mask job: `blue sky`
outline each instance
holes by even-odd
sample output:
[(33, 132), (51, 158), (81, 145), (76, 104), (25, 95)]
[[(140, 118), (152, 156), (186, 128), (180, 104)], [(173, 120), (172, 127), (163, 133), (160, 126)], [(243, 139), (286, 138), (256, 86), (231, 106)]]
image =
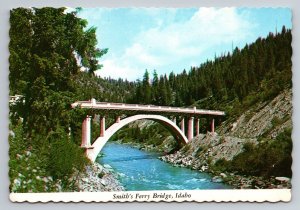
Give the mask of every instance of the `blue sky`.
[(109, 48), (107, 54), (100, 58), (100, 63), (104, 65), (102, 69), (95, 72), (102, 77), (121, 78), (133, 81), (137, 79), (141, 79), (146, 69), (152, 73), (154, 68), (159, 75), (172, 72), (179, 73), (184, 69), (189, 70), (191, 66), (198, 66), (207, 60), (212, 60), (214, 57), (231, 51), (232, 46), (242, 48), (247, 43), (252, 43), (259, 37), (266, 37), (269, 32), (275, 32), (276, 28), (280, 31), (284, 24), (287, 28), (292, 28), (291, 18), (292, 18), (291, 10), (287, 8), (179, 8), (175, 9), (157, 8), (84, 8), (77, 16), (88, 20), (89, 26), (97, 27), (98, 48)]

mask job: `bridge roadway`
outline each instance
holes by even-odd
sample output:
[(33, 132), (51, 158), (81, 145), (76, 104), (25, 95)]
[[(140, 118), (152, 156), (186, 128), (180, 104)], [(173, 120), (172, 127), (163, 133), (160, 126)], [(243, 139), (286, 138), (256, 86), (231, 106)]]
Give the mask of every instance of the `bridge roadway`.
[(152, 112), (157, 112), (176, 113), (180, 113), (196, 115), (207, 115), (220, 116), (224, 116), (225, 112), (221, 111), (211, 110), (200, 109), (196, 109), (196, 107), (190, 108), (164, 106), (147, 105), (135, 104), (116, 103), (102, 102), (96, 102), (95, 98), (90, 100), (91, 101), (78, 101), (72, 104), (72, 108), (80, 107), (81, 108), (95, 109), (110, 110), (122, 110), (131, 111)]

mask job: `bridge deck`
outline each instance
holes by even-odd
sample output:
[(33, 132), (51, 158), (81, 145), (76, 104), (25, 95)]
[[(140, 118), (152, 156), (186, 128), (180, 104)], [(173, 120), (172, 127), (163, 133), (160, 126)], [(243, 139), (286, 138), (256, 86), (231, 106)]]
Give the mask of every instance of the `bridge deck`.
[(104, 102), (98, 102), (97, 103), (95, 99), (90, 100), (92, 101), (78, 101), (72, 104), (72, 108), (76, 108), (78, 106), (81, 108), (93, 109), (112, 110), (116, 110), (137, 111), (142, 111), (157, 112), (178, 113), (190, 114), (199, 115), (213, 115), (224, 116), (225, 112), (221, 111), (211, 110), (200, 109), (196, 109), (196, 107), (190, 108), (175, 107), (163, 106), (148, 105), (134, 104), (114, 103)]

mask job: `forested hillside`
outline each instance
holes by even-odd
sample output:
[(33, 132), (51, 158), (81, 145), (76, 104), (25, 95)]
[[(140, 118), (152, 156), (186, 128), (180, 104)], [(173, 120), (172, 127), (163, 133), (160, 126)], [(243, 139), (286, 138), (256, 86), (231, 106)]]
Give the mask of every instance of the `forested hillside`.
[(265, 38), (258, 38), (254, 43), (246, 45), (243, 49), (235, 48), (232, 53), (228, 53), (202, 64), (198, 67), (192, 67), (188, 72), (184, 69), (182, 73), (176, 75), (172, 72), (168, 75), (164, 75), (158, 76), (154, 69), (152, 79), (150, 79), (149, 71), (146, 70), (142, 81), (138, 81), (135, 96), (129, 100), (135, 103), (181, 106), (192, 106), (196, 105), (199, 108), (207, 108), (224, 110), (229, 114), (239, 114), (231, 108), (241, 106), (245, 108), (259, 101), (270, 100), (286, 87), (291, 87), (291, 78), (292, 74), (291, 69), (292, 64), (291, 59), (292, 52), (291, 43), (292, 40), (291, 31), (283, 27), (280, 33), (276, 34), (271, 33)]

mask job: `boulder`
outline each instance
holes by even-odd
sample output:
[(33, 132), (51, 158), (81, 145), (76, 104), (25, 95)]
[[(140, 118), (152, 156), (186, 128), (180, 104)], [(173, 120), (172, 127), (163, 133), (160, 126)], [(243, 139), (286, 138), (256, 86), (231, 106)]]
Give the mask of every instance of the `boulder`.
[(289, 182), (290, 180), (290, 178), (286, 177), (275, 177), (275, 180), (282, 182)]
[(114, 170), (110, 165), (106, 164), (103, 165), (104, 169), (103, 168), (104, 173), (105, 171), (104, 168), (105, 169), (109, 172), (113, 172)]
[(223, 179), (219, 176), (215, 176), (210, 180), (215, 183), (219, 183), (223, 182)]
[(112, 167), (110, 165), (106, 164), (104, 164), (103, 167), (107, 169), (112, 169)]
[(220, 176), (223, 178), (227, 178), (227, 175), (224, 173), (220, 173)]
[(205, 165), (204, 164), (201, 168), (202, 171), (206, 171), (208, 168), (209, 167)]
[(104, 186), (108, 185), (107, 184), (106, 180), (102, 179), (101, 179), (100, 183)]

